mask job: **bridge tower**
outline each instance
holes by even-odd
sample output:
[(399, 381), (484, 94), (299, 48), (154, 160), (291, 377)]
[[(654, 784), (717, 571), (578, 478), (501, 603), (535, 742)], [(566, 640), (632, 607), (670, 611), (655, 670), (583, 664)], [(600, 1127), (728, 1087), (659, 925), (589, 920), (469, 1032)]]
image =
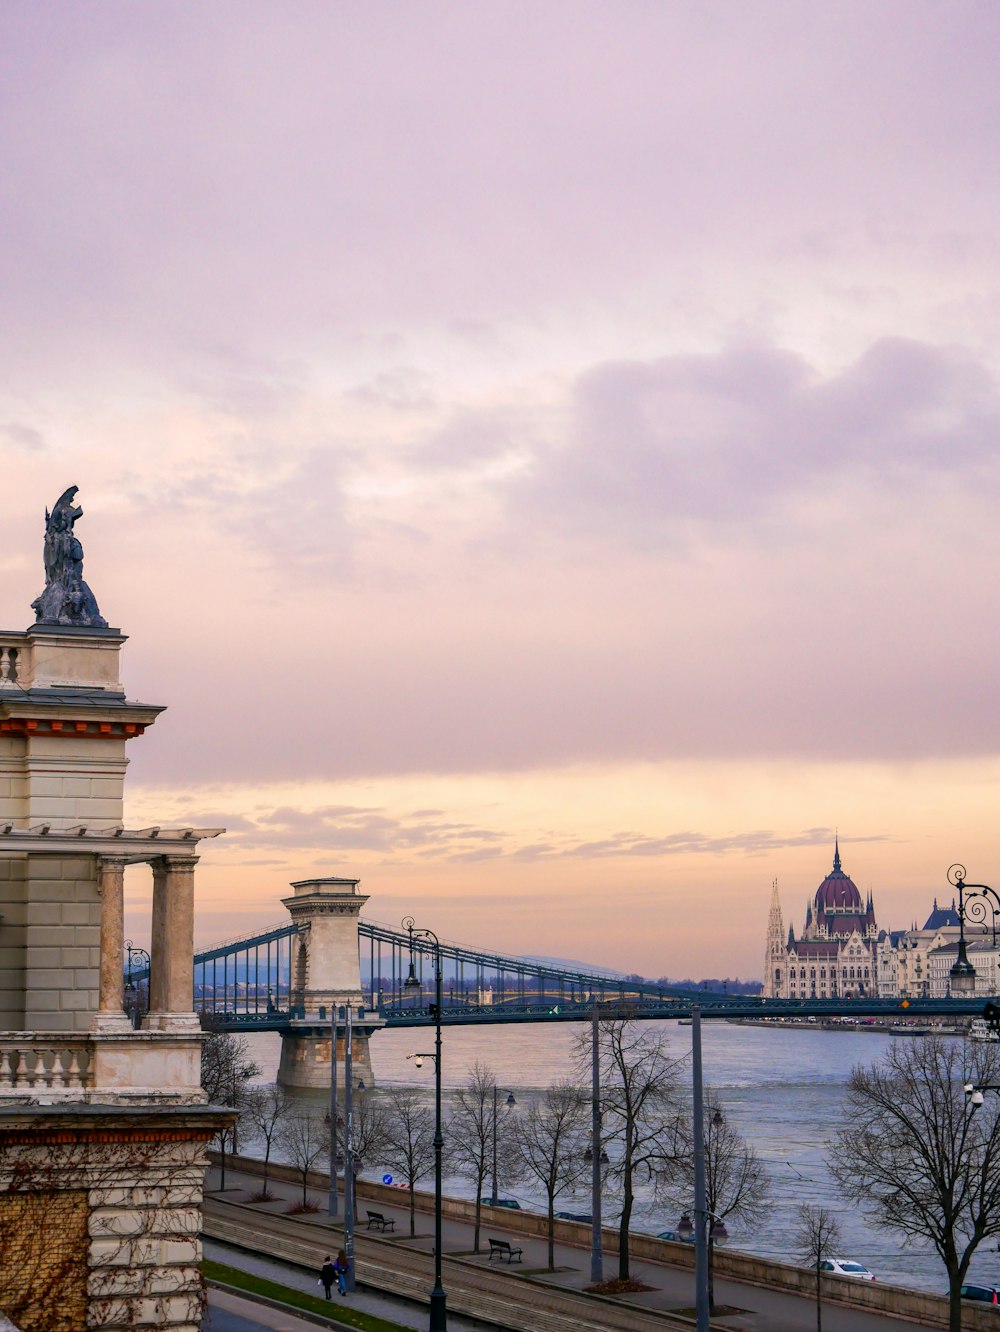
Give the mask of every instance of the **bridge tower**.
[[(293, 896), (283, 899), (299, 932), (292, 951), (290, 1006), (296, 1015), (283, 1035), (278, 1077), (279, 1085), (295, 1088), (328, 1088), (331, 1080), (331, 1030), (333, 1009), (353, 1008), (352, 1047), (354, 1084), (363, 1079), (368, 1089), (374, 1085), (369, 1048), (370, 1034), (385, 1024), (383, 1019), (365, 1010), (361, 986), (358, 918), (368, 897), (358, 892), (360, 880), (332, 877), (292, 882)], [(341, 1025), (336, 1055), (342, 1066), (344, 1037)]]

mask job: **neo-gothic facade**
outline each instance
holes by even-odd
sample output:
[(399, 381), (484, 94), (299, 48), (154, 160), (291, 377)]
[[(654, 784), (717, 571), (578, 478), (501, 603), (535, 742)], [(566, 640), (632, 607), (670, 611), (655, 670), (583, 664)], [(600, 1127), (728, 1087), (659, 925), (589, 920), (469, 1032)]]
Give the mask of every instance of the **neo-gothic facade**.
[[(807, 904), (804, 928), (797, 939), (792, 926), (785, 932), (776, 882), (772, 889), (765, 955), (763, 996), (773, 998), (938, 998), (950, 995), (950, 971), (956, 960), (960, 927), (956, 906), (939, 906), (937, 900), (922, 929), (914, 922), (909, 930), (891, 931), (877, 929), (871, 893), (864, 902), (855, 884), (843, 870), (836, 842), (832, 869)], [(976, 973), (975, 992), (988, 997), (1000, 992), (1000, 942), (967, 928), (967, 955)]]
[[(836, 842), (832, 869), (807, 905), (804, 928), (798, 939), (791, 925), (785, 935), (776, 882), (772, 890), (765, 958), (763, 995), (774, 998), (839, 998), (873, 996), (879, 993), (880, 943), (871, 893), (863, 903), (859, 890), (842, 868), (839, 847)], [(882, 969), (888, 974), (888, 959), (882, 959)]]

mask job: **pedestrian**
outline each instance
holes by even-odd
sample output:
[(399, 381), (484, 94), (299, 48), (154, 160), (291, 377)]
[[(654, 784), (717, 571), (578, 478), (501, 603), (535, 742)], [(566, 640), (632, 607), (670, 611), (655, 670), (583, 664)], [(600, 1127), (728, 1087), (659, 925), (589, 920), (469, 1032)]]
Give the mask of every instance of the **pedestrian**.
[(323, 1285), (326, 1299), (332, 1299), (332, 1287), (334, 1282), (337, 1278), (337, 1270), (335, 1265), (332, 1260), (330, 1255), (326, 1255), (321, 1270), (319, 1281)]
[(344, 1250), (340, 1249), (334, 1267), (337, 1276), (339, 1291), (342, 1296), (346, 1296), (346, 1275), (348, 1271), (348, 1261)]

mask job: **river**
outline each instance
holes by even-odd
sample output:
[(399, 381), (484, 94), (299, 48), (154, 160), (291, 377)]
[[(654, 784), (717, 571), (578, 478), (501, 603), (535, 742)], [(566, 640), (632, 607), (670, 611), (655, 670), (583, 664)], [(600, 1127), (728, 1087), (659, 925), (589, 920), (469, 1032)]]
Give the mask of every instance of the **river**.
[[(749, 1231), (728, 1223), (731, 1247), (775, 1258), (791, 1258), (796, 1208), (802, 1202), (822, 1204), (837, 1210), (843, 1235), (840, 1255), (865, 1263), (881, 1280), (944, 1293), (947, 1287), (943, 1266), (929, 1246), (875, 1226), (840, 1198), (827, 1165), (834, 1135), (844, 1124), (846, 1084), (853, 1066), (878, 1060), (893, 1038), (865, 1031), (762, 1027), (703, 1022), (704, 1078), (736, 1125), (766, 1163), (773, 1187), (764, 1219)], [(590, 1030), (582, 1024), (489, 1026), (445, 1028), (442, 1077), (445, 1090), (459, 1086), (477, 1059), (495, 1071), (503, 1102), (511, 1091), (521, 1107), (553, 1081), (573, 1076), (575, 1043)], [(377, 1033), (370, 1046), (377, 1086), (418, 1086), (433, 1098), (433, 1062), (428, 1060), (420, 1071), (405, 1056), (428, 1045), (424, 1030), (399, 1029)], [(633, 1217), (633, 1229), (654, 1232), (676, 1228), (680, 1208), (667, 1209), (642, 1190)], [(262, 1082), (275, 1080), (281, 1038), (272, 1032), (247, 1037), (252, 1056), (263, 1069)], [(982, 1246), (973, 1261), (970, 1279), (1000, 1285), (1000, 1260), (995, 1239)], [(501, 1182), (501, 1193), (534, 1210), (544, 1210), (544, 1195), (523, 1182), (511, 1186)], [(690, 1051), (690, 1028), (660, 1022), (643, 1025), (667, 1032), (671, 1051), (680, 1057)], [(590, 1212), (589, 1187), (556, 1201), (559, 1210)], [(444, 1191), (455, 1196), (472, 1196), (468, 1183), (447, 1176)], [(613, 1225), (614, 1201), (609, 1197), (604, 1204), (605, 1223)], [(366, 1171), (378, 1179), (381, 1170)]]

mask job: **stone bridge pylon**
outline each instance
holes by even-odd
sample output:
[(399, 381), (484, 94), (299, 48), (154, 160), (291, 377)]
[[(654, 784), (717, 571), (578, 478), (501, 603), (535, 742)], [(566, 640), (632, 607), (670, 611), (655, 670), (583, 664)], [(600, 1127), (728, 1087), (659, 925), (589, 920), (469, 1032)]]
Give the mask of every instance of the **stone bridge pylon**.
[(358, 920), (368, 897), (358, 892), (359, 879), (329, 877), (293, 882), (293, 896), (282, 899), (299, 931), (291, 955), (290, 1008), (295, 1015), (283, 1033), (278, 1083), (289, 1088), (321, 1089), (331, 1086), (331, 1034), (334, 1011), (338, 1014), (337, 1060), (343, 1064), (344, 1024), (339, 1010), (352, 1007), (353, 1084), (362, 1079), (370, 1089), (374, 1084), (369, 1048), (369, 1036), (384, 1024), (384, 1020), (365, 1008), (361, 985)]

